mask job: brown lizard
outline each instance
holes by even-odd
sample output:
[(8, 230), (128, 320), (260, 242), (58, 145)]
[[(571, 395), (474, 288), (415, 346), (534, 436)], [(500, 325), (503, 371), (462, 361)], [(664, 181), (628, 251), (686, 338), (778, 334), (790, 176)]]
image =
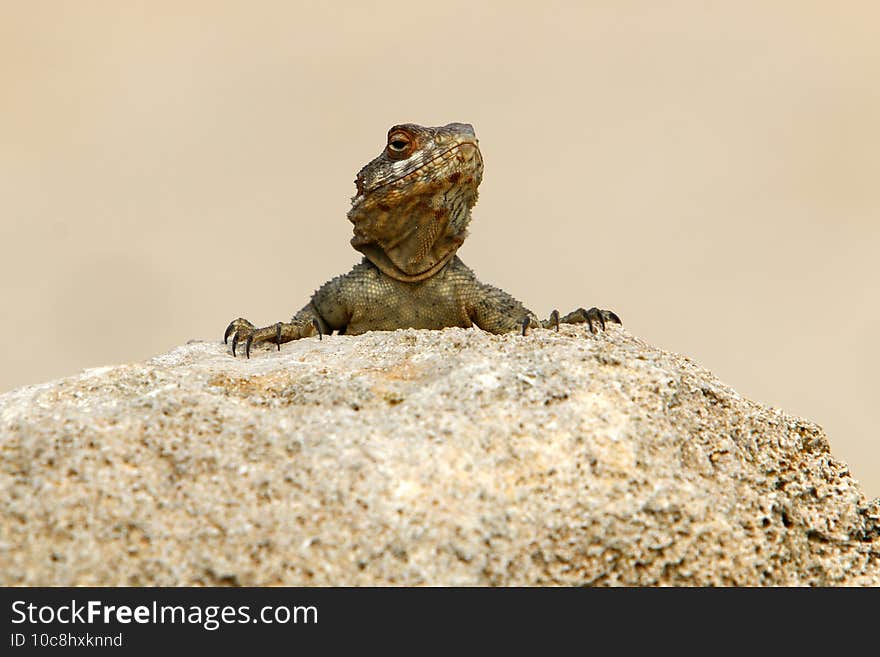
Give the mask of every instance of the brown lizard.
[(435, 329), (476, 326), (493, 334), (521, 330), (524, 336), (528, 327), (559, 328), (559, 323), (587, 323), (594, 334), (608, 322), (622, 323), (613, 311), (580, 308), (561, 318), (556, 310), (543, 322), (511, 295), (483, 282), (455, 255), (464, 240), (482, 177), (483, 161), (472, 125), (455, 123), (440, 127), (424, 127), (413, 124), (396, 125), (389, 130), (386, 147), (380, 155), (361, 169), (355, 181), (357, 190), (347, 217), (355, 225), (351, 245), (366, 256), (352, 270), (325, 283), (290, 321), (259, 328), (241, 317), (232, 321), (224, 333), (224, 343), (232, 336), (232, 354), (243, 340), (248, 358), (253, 344), (269, 341), (279, 345), (295, 339), (332, 333), (359, 334), (372, 330), (393, 330), (401, 328)]

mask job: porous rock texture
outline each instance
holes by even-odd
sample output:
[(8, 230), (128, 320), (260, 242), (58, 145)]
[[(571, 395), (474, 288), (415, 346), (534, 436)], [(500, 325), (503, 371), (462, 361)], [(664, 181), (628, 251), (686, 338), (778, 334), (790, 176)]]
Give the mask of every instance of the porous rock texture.
[(0, 396), (0, 584), (15, 585), (880, 585), (880, 501), (866, 499), (818, 426), (743, 398), (691, 360), (650, 346), (616, 325), (594, 338), (584, 327), (564, 326), (561, 331), (535, 330), (528, 335), (492, 335), (473, 329), (409, 330), (309, 339), (256, 349), (251, 359), (235, 358), (218, 342), (193, 342), (145, 362), (98, 369)]

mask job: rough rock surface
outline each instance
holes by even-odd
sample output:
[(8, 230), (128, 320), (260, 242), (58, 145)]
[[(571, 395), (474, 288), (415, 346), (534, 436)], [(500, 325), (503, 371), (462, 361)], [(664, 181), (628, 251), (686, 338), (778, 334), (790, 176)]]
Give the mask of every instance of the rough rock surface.
[(595, 338), (580, 327), (565, 326), (560, 333), (538, 330), (526, 337), (457, 329), (335, 336), (258, 349), (250, 360), (232, 358), (222, 343), (192, 343), (142, 363), (110, 367), (0, 395), (0, 583), (7, 585), (363, 585), (529, 585), (535, 584), (796, 585), (880, 585), (880, 500), (868, 501), (844, 464), (834, 459), (820, 427), (743, 398), (690, 359), (656, 349), (615, 326)]

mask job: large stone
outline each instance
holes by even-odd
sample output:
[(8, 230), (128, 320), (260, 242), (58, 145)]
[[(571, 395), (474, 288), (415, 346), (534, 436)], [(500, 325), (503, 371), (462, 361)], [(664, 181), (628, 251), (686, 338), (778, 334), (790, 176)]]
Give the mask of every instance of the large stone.
[(652, 347), (615, 326), (595, 338), (579, 326), (496, 337), (477, 330), (403, 331), (311, 339), (255, 350), (250, 360), (232, 357), (222, 343), (192, 343), (145, 362), (98, 369), (0, 396), (0, 577), (5, 585), (366, 585), (530, 585), (534, 584), (795, 585), (880, 585), (880, 500), (867, 501), (845, 465), (834, 458), (819, 426), (745, 399), (689, 359)]

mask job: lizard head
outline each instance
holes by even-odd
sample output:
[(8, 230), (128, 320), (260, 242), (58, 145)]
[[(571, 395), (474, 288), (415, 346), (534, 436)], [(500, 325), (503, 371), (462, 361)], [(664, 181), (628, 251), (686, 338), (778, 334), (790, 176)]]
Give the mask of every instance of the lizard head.
[(389, 130), (386, 145), (381, 154), (361, 169), (355, 181), (357, 188), (348, 217), (354, 225), (353, 247), (360, 251), (387, 275), (402, 281), (418, 281), (432, 276), (452, 258), (465, 238), (471, 210), (478, 198), (477, 190), (482, 178), (483, 162), (473, 128), (470, 124), (453, 123), (442, 127), (424, 127), (413, 124), (396, 125)]

